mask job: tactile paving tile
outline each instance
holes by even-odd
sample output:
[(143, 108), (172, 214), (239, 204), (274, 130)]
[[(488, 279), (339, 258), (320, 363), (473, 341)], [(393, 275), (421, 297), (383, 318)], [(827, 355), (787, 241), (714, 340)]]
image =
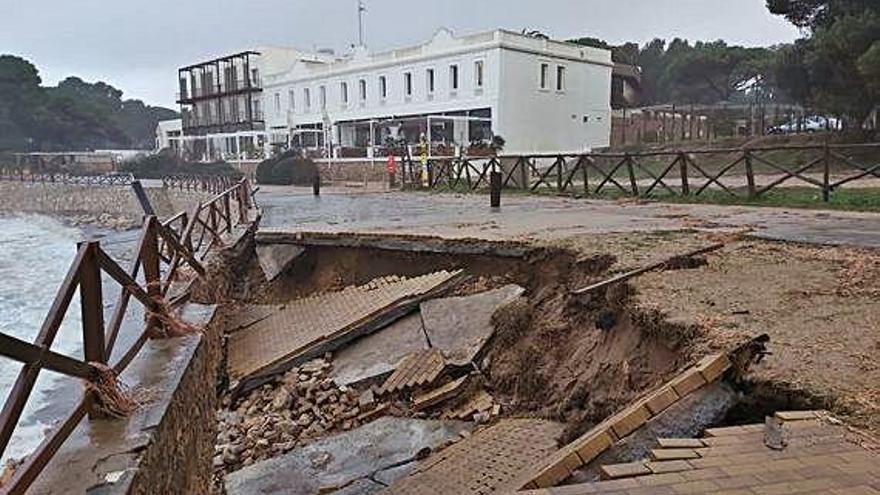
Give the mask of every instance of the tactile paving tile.
[(307, 351), (314, 346), (345, 334), (361, 323), (403, 299), (423, 294), (456, 276), (459, 272), (440, 271), (413, 278), (386, 277), (374, 280), (363, 286), (350, 287), (341, 291), (322, 294), (293, 301), (274, 314), (230, 335), (228, 343), (228, 371), (233, 381), (248, 376)]
[(436, 349), (428, 349), (415, 352), (406, 356), (392, 374), (376, 392), (381, 395), (424, 385), (433, 382), (442, 372), (445, 366), (445, 360), (441, 352)]
[(485, 494), (512, 489), (517, 479), (521, 477), (525, 469), (541, 461), (556, 450), (556, 438), (562, 431), (563, 425), (549, 421), (533, 419), (506, 419), (467, 438), (430, 457), (421, 463), (413, 474), (399, 480), (381, 493), (391, 495), (471, 495)]

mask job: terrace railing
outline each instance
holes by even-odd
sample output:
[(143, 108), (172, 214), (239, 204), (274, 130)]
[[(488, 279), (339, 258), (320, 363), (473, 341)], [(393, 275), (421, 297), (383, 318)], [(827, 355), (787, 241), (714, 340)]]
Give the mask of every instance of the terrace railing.
[[(33, 343), (0, 332), (0, 355), (18, 362), (23, 366), (0, 413), (0, 457), (4, 454), (42, 370), (49, 370), (93, 384), (104, 381), (108, 372), (115, 376), (125, 370), (150, 338), (161, 338), (176, 334), (172, 307), (186, 299), (186, 290), (175, 290), (176, 285), (190, 285), (180, 275), (184, 268), (194, 277), (204, 276), (205, 270), (202, 261), (211, 249), (223, 242), (222, 236), (232, 233), (237, 226), (250, 222), (250, 209), (254, 205), (249, 183), (243, 179), (188, 213), (181, 213), (161, 222), (154, 216), (145, 217), (135, 255), (129, 266), (125, 268), (112, 259), (97, 240), (79, 244), (77, 253)], [(92, 386), (87, 386), (80, 402), (67, 418), (49, 432), (44, 440), (16, 471), (10, 482), (0, 488), (0, 494), (23, 494), (28, 489), (83, 418), (100, 416), (99, 397)], [(78, 288), (81, 305), (81, 327), (84, 359), (73, 358), (51, 349)], [(132, 297), (143, 306), (146, 316), (144, 329), (131, 345), (115, 360), (110, 361)], [(105, 323), (102, 275), (106, 275), (118, 286), (119, 294), (109, 320)]]
[[(427, 165), (428, 187), (476, 190), (489, 185), (489, 171), (502, 172), (502, 187), (515, 187), (535, 192), (544, 191), (589, 195), (613, 194), (640, 197), (654, 196), (661, 192), (672, 195), (702, 195), (708, 190), (718, 190), (729, 195), (756, 198), (786, 183), (796, 182), (820, 190), (823, 201), (829, 201), (833, 192), (846, 185), (864, 178), (880, 178), (880, 143), (845, 145), (795, 146), (618, 153), (550, 154), (518, 155), (476, 158), (429, 159)], [(401, 170), (404, 182), (417, 183), (419, 164), (409, 161)], [(756, 178), (769, 179), (761, 184)]]
[(77, 185), (100, 186), (126, 186), (131, 185), (135, 178), (132, 174), (81, 175), (65, 173), (33, 172), (26, 168), (16, 167), (0, 167), (0, 181), (14, 181), (19, 182), (42, 183), (73, 184)]
[(162, 178), (163, 187), (174, 189), (190, 191), (202, 191), (214, 193), (220, 193), (232, 187), (239, 179), (233, 176), (221, 175), (187, 175), (180, 174), (176, 175), (169, 175)]

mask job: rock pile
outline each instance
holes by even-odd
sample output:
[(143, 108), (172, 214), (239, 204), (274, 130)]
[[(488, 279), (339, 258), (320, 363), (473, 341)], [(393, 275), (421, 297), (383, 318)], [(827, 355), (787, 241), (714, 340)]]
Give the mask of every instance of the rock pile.
[(337, 386), (329, 376), (331, 365), (328, 356), (291, 370), (253, 392), (232, 409), (228, 398), (224, 399), (223, 408), (217, 412), (219, 430), (215, 445), (214, 469), (231, 472), (255, 462), (277, 456), (332, 432), (353, 429), (361, 423), (358, 417), (362, 411), (357, 390), (344, 386)]

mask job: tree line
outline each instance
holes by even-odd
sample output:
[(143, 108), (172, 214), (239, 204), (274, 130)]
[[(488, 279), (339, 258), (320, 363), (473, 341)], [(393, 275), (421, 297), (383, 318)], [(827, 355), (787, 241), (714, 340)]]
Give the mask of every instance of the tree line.
[(123, 99), (123, 92), (103, 82), (90, 83), (76, 77), (69, 77), (54, 86), (43, 86), (38, 70), (31, 62), (13, 55), (0, 55), (0, 151), (74, 151), (100, 149), (150, 149), (154, 146), (155, 129), (158, 121), (178, 117), (177, 111), (148, 105), (137, 99)]
[(642, 46), (632, 42), (614, 46), (596, 38), (580, 38), (569, 41), (584, 45), (610, 49), (614, 61), (639, 66), (642, 72), (642, 105), (675, 104), (755, 103), (796, 104), (815, 112), (837, 117), (850, 127), (859, 127), (880, 104), (880, 0), (767, 0), (767, 7), (771, 13), (782, 16), (804, 31), (804, 36), (790, 44), (755, 48), (729, 45), (723, 41), (691, 43), (687, 40), (677, 38), (670, 41), (656, 39)]

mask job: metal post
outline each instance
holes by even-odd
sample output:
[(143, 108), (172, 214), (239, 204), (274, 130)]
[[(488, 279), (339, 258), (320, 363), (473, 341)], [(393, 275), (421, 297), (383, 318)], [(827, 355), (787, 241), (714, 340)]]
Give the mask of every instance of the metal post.
[(493, 169), (490, 173), (490, 206), (493, 208), (499, 208), (501, 202), (502, 180), (502, 173)]
[(321, 180), (320, 172), (316, 171), (313, 177), (313, 184), (312, 182), (313, 194), (315, 196), (320, 196)]

